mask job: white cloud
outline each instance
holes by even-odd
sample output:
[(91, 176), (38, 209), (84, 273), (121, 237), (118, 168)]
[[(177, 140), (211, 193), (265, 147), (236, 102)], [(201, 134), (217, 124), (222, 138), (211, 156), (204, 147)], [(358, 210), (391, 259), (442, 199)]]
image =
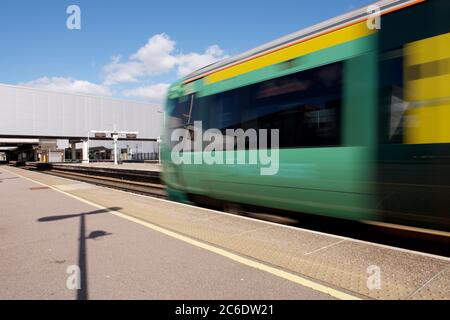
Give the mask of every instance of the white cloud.
[(25, 86), (38, 88), (43, 89), (68, 93), (88, 94), (110, 96), (111, 94), (109, 87), (102, 85), (95, 84), (87, 81), (72, 79), (74, 78), (54, 77), (44, 77), (28, 82), (24, 83), (20, 83), (20, 85)]
[(150, 38), (145, 46), (142, 47), (125, 62), (121, 62), (120, 57), (113, 57), (111, 63), (107, 65), (103, 68), (104, 85), (112, 85), (122, 83), (138, 82), (140, 78), (161, 75), (176, 70), (177, 75), (180, 77), (184, 76), (198, 69), (227, 57), (218, 45), (211, 46), (203, 53), (174, 54), (176, 43), (167, 34), (159, 34)]
[(138, 62), (120, 63), (120, 57), (113, 57), (111, 63), (107, 65), (103, 68), (104, 80), (104, 85), (109, 86), (118, 83), (137, 82), (139, 77), (141, 77), (144, 72), (144, 65)]
[(177, 71), (178, 77), (183, 77), (197, 70), (220, 60), (228, 57), (218, 45), (214, 45), (207, 48), (204, 54), (193, 53), (182, 55), (177, 56), (178, 67)]
[(175, 42), (171, 40), (169, 36), (165, 34), (160, 34), (154, 36), (150, 38), (148, 42), (144, 47), (140, 48), (136, 54), (132, 55), (131, 60), (139, 61), (143, 63), (145, 67), (147, 74), (151, 75), (154, 74), (161, 74), (170, 71), (176, 64), (176, 58), (172, 55), (171, 55), (175, 48)]
[(151, 102), (160, 103), (164, 101), (166, 97), (168, 89), (170, 85), (168, 84), (163, 83), (159, 84), (139, 87), (134, 89), (131, 89), (123, 91), (123, 95), (127, 97), (143, 98)]
[(112, 62), (103, 68), (104, 85), (111, 85), (119, 83), (137, 82), (139, 78), (146, 76), (153, 76), (163, 74), (168, 72), (174, 68), (176, 60), (171, 54), (175, 47), (175, 42), (170, 39), (170, 37), (165, 34), (159, 34), (150, 38), (145, 46), (141, 48), (124, 63), (120, 62), (121, 58), (118, 56), (112, 57)]
[[(21, 85), (69, 93), (104, 95), (110, 96), (117, 93), (122, 96), (143, 99), (153, 102), (164, 102), (169, 86), (166, 81), (174, 75), (181, 77), (224, 58), (228, 57), (218, 45), (213, 45), (209, 47), (202, 53), (193, 52), (184, 54), (176, 51), (176, 43), (165, 33), (151, 36), (146, 44), (125, 60), (119, 55), (111, 57), (111, 62), (102, 68), (102, 84), (97, 84), (68, 77), (44, 77), (25, 83), (21, 83)], [(136, 88), (124, 89), (120, 85), (127, 83), (136, 83)], [(173, 72), (171, 75), (158, 79), (159, 76)], [(158, 83), (153, 85), (142, 85), (149, 82)]]

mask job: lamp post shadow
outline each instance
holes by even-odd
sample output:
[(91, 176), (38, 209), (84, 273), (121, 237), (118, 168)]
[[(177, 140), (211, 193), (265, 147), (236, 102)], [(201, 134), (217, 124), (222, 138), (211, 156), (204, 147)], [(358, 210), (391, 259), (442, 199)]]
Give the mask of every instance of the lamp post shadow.
[(38, 222), (43, 223), (49, 223), (69, 219), (76, 218), (80, 217), (79, 235), (78, 258), (78, 266), (80, 270), (80, 288), (77, 292), (77, 300), (89, 300), (88, 280), (87, 259), (87, 249), (86, 240), (95, 240), (112, 234), (105, 231), (98, 230), (91, 232), (86, 238), (86, 217), (88, 216), (101, 214), (111, 212), (118, 211), (122, 209), (122, 208), (117, 207), (110, 208), (83, 213), (70, 215), (65, 215), (46, 217), (38, 219)]

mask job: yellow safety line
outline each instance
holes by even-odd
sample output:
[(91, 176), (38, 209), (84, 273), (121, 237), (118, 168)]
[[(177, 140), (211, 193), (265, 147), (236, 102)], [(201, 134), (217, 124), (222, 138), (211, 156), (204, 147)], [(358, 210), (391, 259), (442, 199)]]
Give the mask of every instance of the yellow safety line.
[(331, 296), (341, 300), (363, 300), (357, 297), (312, 281), (294, 274), (270, 266), (238, 255), (212, 245), (201, 242), (169, 230), (119, 212), (108, 210), (108, 208), (63, 191), (57, 188), (10, 171), (6, 170), (8, 172), (15, 175), (32, 182), (46, 187), (101, 210), (105, 210), (116, 216), (141, 225), (158, 232), (197, 247), (227, 258), (234, 261), (242, 264), (268, 273), (300, 285)]

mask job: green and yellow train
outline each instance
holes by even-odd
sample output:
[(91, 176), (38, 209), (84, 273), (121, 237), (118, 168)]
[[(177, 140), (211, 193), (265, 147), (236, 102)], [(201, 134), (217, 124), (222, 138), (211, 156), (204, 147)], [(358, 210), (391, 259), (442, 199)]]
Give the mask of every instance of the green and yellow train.
[[(170, 198), (177, 201), (231, 203), (293, 213), (297, 212), (356, 220), (382, 221), (445, 230), (450, 228), (450, 0), (388, 0), (374, 3), (379, 8), (380, 22), (378, 26), (377, 16), (363, 8), (290, 35), (245, 53), (201, 69), (171, 86), (166, 104), (165, 131), (162, 154), (164, 168), (163, 179), (167, 185)], [(171, 134), (175, 129), (191, 127), (195, 121), (202, 121), (204, 129), (215, 128), (225, 133), (227, 129), (280, 129), (279, 172), (271, 176), (260, 175), (259, 165), (195, 164), (175, 164), (172, 160)], [(222, 151), (224, 158), (232, 158), (243, 152), (248, 157), (259, 150), (246, 146), (240, 150)], [(203, 151), (191, 151), (191, 156)]]

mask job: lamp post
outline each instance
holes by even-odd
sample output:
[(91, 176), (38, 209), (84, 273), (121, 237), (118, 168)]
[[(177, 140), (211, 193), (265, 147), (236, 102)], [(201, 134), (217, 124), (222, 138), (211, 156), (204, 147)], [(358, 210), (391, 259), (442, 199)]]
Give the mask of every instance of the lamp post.
[(158, 156), (159, 162), (161, 165), (161, 143), (162, 141), (161, 136), (159, 136), (157, 141), (158, 143)]
[(119, 134), (116, 132), (115, 131), (112, 135), (113, 140), (114, 144), (114, 165), (118, 165), (118, 160), (117, 147), (117, 143), (119, 138)]
[[(161, 134), (158, 138), (157, 142), (158, 144), (158, 154), (159, 162), (161, 165), (161, 149), (162, 137)], [(163, 115), (163, 122), (162, 131), (164, 131), (166, 124), (166, 112), (164, 111), (159, 111), (157, 112)]]
[(114, 146), (114, 164), (118, 166), (118, 156), (117, 143), (121, 135), (126, 136), (126, 138), (132, 140), (136, 139), (139, 133), (137, 132), (129, 132), (119, 131), (113, 130), (115, 131), (92, 131), (90, 132), (96, 135), (96, 137), (106, 138), (107, 135), (110, 135), (113, 140)]

